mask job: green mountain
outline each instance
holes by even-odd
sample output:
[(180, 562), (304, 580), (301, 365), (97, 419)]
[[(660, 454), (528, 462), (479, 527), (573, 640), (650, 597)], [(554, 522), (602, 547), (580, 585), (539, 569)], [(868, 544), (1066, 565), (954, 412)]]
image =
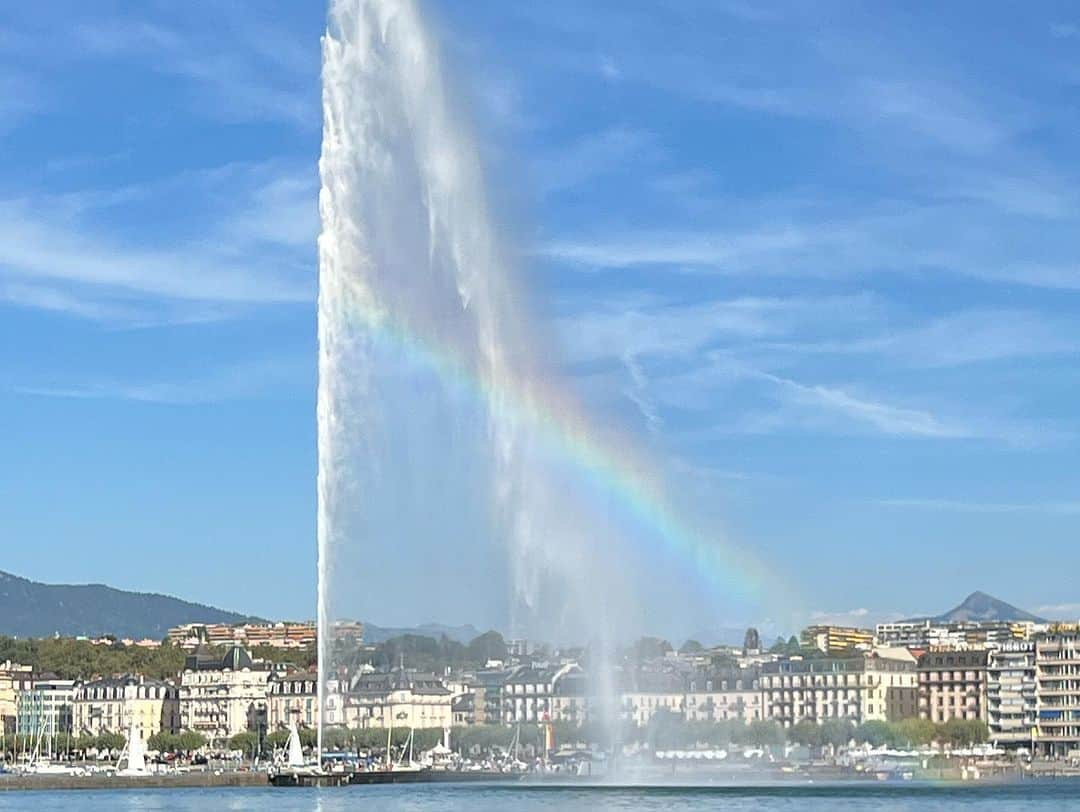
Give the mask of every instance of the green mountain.
[(232, 623), (255, 622), (259, 619), (163, 595), (123, 591), (99, 584), (79, 585), (56, 585), (39, 583), (0, 571), (0, 635), (20, 637), (95, 636), (110, 634), (123, 638), (163, 638), (170, 627), (186, 623)]

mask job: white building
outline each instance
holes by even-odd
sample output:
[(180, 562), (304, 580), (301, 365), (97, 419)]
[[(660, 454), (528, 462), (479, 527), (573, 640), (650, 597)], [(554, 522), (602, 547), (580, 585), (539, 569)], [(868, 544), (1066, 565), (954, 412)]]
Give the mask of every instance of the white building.
[(269, 670), (255, 665), (247, 651), (235, 646), (221, 659), (210, 657), (201, 652), (188, 657), (181, 679), (179, 696), (181, 729), (202, 733), (214, 745), (223, 746), (231, 736), (249, 730), (257, 730), (266, 724)]
[(987, 712), (991, 743), (1001, 747), (1026, 747), (1030, 744), (1037, 717), (1035, 643), (1030, 641), (1017, 641), (1004, 644), (999, 650), (990, 652), (987, 670)]

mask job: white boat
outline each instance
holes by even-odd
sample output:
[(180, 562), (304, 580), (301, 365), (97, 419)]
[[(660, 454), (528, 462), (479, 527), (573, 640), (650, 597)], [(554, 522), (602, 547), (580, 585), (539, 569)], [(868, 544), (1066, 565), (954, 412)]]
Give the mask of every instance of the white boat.
[[(126, 777), (135, 777), (146, 776), (150, 774), (146, 767), (145, 758), (145, 748), (141, 735), (141, 730), (136, 724), (135, 716), (133, 712), (129, 728), (129, 733), (124, 749), (117, 761), (117, 768), (116, 775)], [(120, 767), (122, 762), (124, 766)]]

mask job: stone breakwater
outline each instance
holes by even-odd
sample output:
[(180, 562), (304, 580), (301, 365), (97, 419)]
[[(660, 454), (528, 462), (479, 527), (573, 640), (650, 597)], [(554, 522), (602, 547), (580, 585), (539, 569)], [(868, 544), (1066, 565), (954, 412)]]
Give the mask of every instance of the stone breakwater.
[(193, 771), (184, 773), (126, 777), (104, 774), (80, 776), (50, 775), (0, 775), (0, 791), (121, 789), (238, 787), (267, 786), (267, 773), (259, 771)]

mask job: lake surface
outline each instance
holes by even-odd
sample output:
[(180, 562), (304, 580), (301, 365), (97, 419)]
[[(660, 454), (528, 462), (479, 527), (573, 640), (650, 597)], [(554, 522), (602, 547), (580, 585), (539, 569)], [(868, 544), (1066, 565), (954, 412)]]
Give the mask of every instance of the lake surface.
[(983, 812), (1080, 809), (1080, 781), (1062, 780), (1018, 783), (1004, 786), (952, 786), (863, 784), (786, 786), (762, 788), (594, 787), (545, 787), (453, 785), (358, 787), (335, 789), (285, 789), (263, 788), (0, 792), (0, 811), (121, 811), (202, 812), (206, 810), (271, 810), (275, 812), (344, 812), (348, 810), (376, 810), (380, 812), (442, 812), (449, 810), (484, 812), (559, 810), (599, 812), (606, 810), (651, 810), (671, 812), (682, 810), (767, 811), (881, 810), (931, 812), (968, 809)]

